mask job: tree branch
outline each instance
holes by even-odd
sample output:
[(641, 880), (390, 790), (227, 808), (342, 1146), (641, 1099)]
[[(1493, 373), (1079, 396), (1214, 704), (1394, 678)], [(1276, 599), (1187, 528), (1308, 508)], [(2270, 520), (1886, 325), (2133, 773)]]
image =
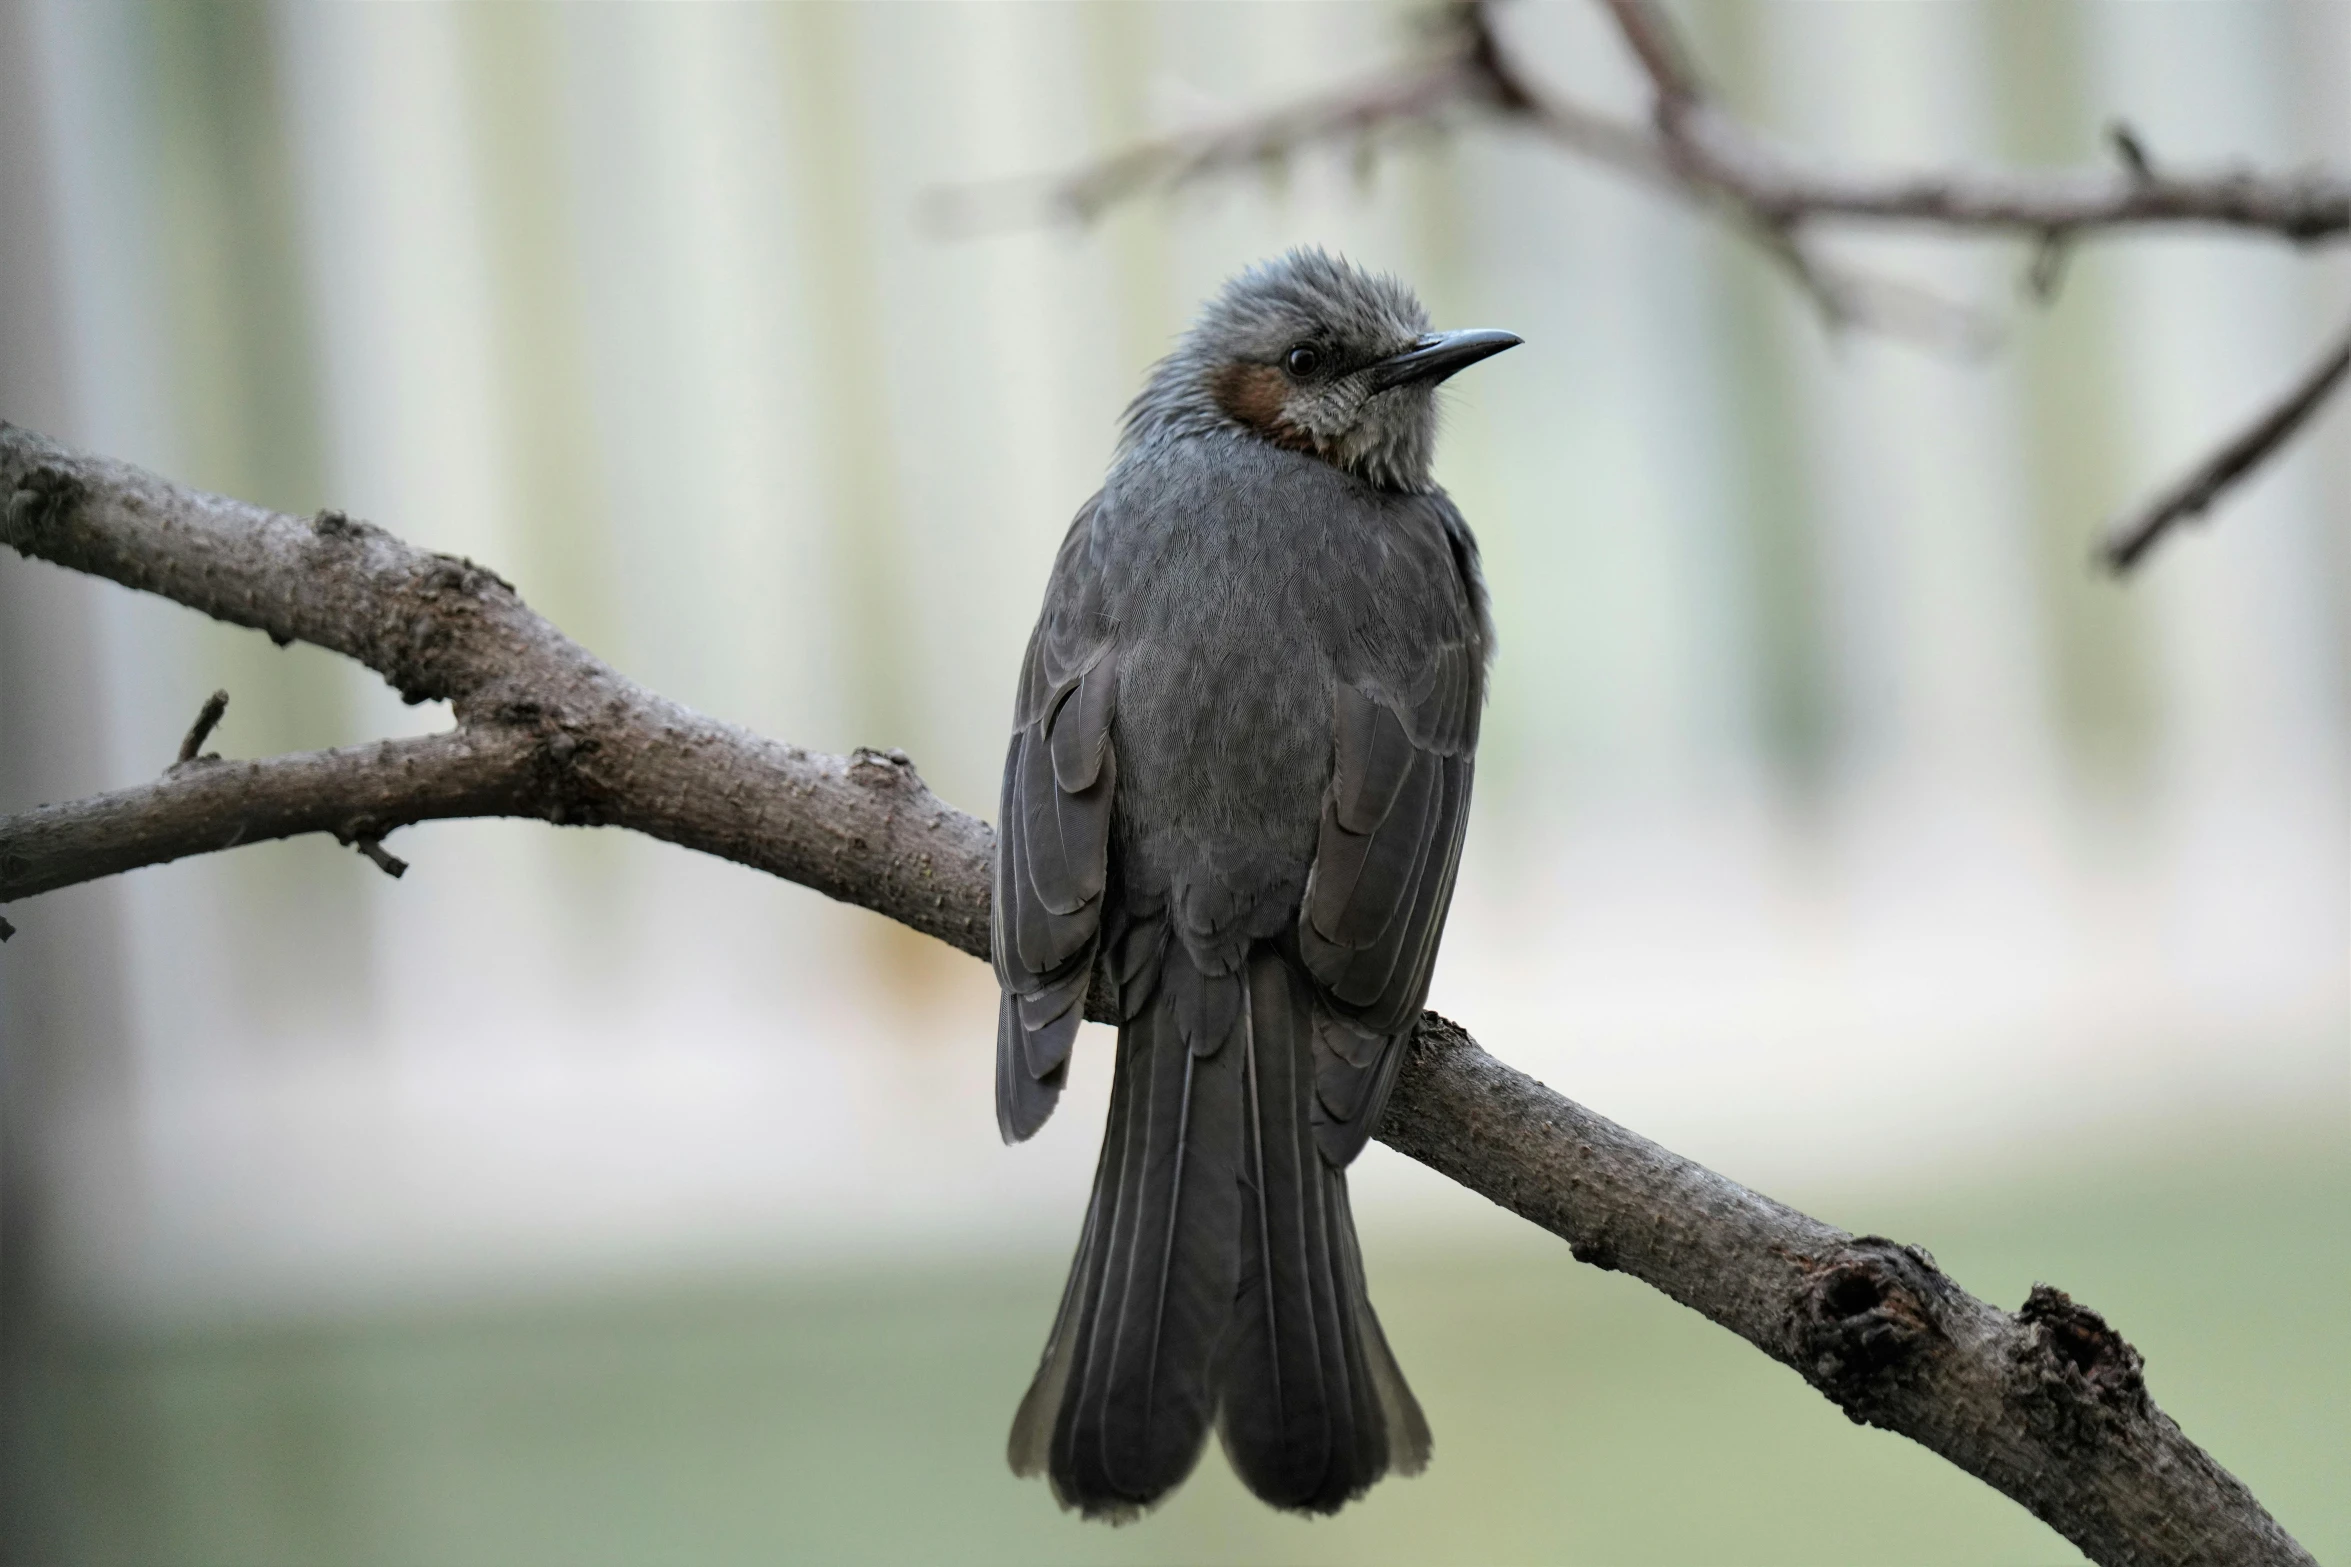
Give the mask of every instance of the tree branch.
[(2159, 169), (2127, 126), (2114, 126), (2119, 168), (2025, 174), (1975, 170), (1878, 172), (1811, 164), (1785, 152), (1713, 106), (1704, 93), (1677, 28), (1658, 0), (1600, 0), (1652, 84), (1660, 140), (1679, 144), (1678, 166), (1685, 177), (1716, 188), (1735, 203), (1777, 223), (1829, 218), (2005, 231), (2038, 238), (2120, 227), (2200, 224), (2267, 233), (2301, 244), (2340, 239), (2351, 233), (2351, 177), (2324, 168), (2277, 175), (2239, 168), (2182, 175)]
[(2162, 491), (2110, 525), (2097, 548), (2098, 559), (2117, 576), (2128, 573), (2174, 526), (2199, 518), (2215, 500), (2264, 463), (2305, 426), (2351, 374), (2351, 325), (2347, 325), (2332, 346), (2286, 391), (2240, 431)]
[(154, 782), (71, 803), (50, 805), (0, 821), (0, 903), (180, 858), (310, 833), (326, 833), (347, 844), (380, 839), (392, 830), (428, 819), (545, 814), (530, 809), (533, 748), (523, 732), (493, 727), (257, 761), (231, 762), (214, 759), (177, 765)]
[[(1211, 127), (1158, 138), (1073, 172), (934, 192), (928, 205), (939, 228), (957, 234), (1047, 217), (1088, 221), (1121, 199), (1180, 188), (1210, 176), (1274, 164), (1311, 147), (1347, 144), (1369, 157), (1381, 142), (1476, 114), (1531, 131), (1571, 153), (1721, 213), (1781, 265), (1833, 331), (1860, 327), (1973, 354), (1995, 343), (1999, 327), (1983, 312), (1903, 281), (1859, 272), (1822, 256), (1812, 237), (1827, 222), (1920, 226), (2025, 239), (2035, 246), (2026, 279), (2037, 297), (2051, 296), (2074, 245), (2091, 234), (2161, 226), (2212, 226), (2312, 245), (2351, 236), (2351, 176), (2330, 168), (2266, 174), (2245, 167), (2182, 173), (2158, 165), (2128, 126), (2114, 125), (2115, 167), (2032, 173), (1971, 170), (1878, 171), (1838, 167), (1789, 152), (1720, 110), (1710, 98), (1684, 38), (1658, 0), (1599, 0), (1652, 87), (1652, 111), (1646, 126), (1594, 111), (1537, 81), (1495, 27), (1495, 0), (1455, 0), (1441, 11), (1419, 58), (1363, 82)], [(2247, 469), (2268, 458), (2299, 425), (2296, 419), (2248, 456)], [(2139, 550), (2163, 536), (2159, 524)]]
[[(423, 771), (447, 790), (478, 789), (498, 803), (480, 814), (526, 815), (570, 825), (618, 824), (769, 872), (889, 915), (978, 956), (988, 952), (986, 901), (941, 895), (935, 868), (991, 854), (991, 830), (933, 798), (902, 756), (863, 752), (845, 760), (777, 743), (686, 709), (625, 679), (531, 611), (502, 578), (468, 561), (415, 549), (382, 530), (331, 511), (305, 520), (177, 487), (127, 464), (71, 452), (25, 429), (0, 425), (0, 543), (34, 557), (167, 597), (216, 618), (343, 653), (377, 671), (408, 701), (449, 700), (465, 746), (489, 748), (465, 767)], [(83, 806), (50, 808), (0, 824), (0, 903), (90, 876), (32, 881), (34, 863), (89, 848), (104, 832), (73, 814), (121, 801), (106, 820), (126, 843), (95, 876), (215, 848), (191, 827), (150, 829), (130, 801), (173, 801), (172, 823), (218, 820), (179, 792), (204, 789), (211, 769), (197, 768)], [(357, 776), (372, 748), (257, 764), (264, 770), (311, 765), (338, 779), (342, 790), (312, 825), (299, 824), (284, 793), (260, 795), (250, 830), (273, 836), (328, 829), (364, 816), (381, 831), (461, 809), (434, 809), (430, 791), (389, 786), (417, 809), (403, 819)], [(396, 760), (444, 753), (394, 750)]]
[[(255, 762), (194, 761), (134, 789), (0, 819), (0, 902), (238, 843), (318, 831), (364, 846), (409, 823), (448, 816), (503, 815), (626, 827), (798, 881), (986, 957), (993, 830), (934, 798), (900, 753), (817, 756), (692, 713), (627, 681), (538, 617), (495, 574), (329, 512), (310, 522), (196, 492), (0, 423), (0, 540), (23, 554), (146, 589), (235, 623), (351, 653), (412, 699), (450, 699), (459, 727), (444, 734)], [(2019, 1501), (2102, 1564), (2310, 1561), (2234, 1478), (2194, 1445), (2146, 1396), (2138, 1355), (2095, 1314), (2040, 1286), (2014, 1316), (1967, 1295), (1917, 1249), (1843, 1232), (1781, 1206), (1608, 1122), (1486, 1055), (1454, 1024), (1425, 1014), (1379, 1135), (1394, 1147), (1568, 1240), (1577, 1258), (1640, 1278), (1788, 1365), (1857, 1420), (1906, 1434)]]
[(2321, 167), (2281, 175), (2240, 168), (2183, 173), (2126, 160), (2119, 168), (2027, 173), (1985, 170), (1875, 171), (1837, 167), (1791, 154), (1712, 106), (1670, 17), (1650, 0), (1601, 0), (1655, 89), (1655, 111), (1648, 127), (1594, 111), (1538, 83), (1495, 28), (1493, 0), (1457, 0), (1442, 11), (1419, 58), (1355, 84), (1218, 125), (1148, 140), (1107, 159), (1063, 173), (935, 191), (933, 213), (950, 229), (964, 231), (1051, 217), (1091, 219), (1119, 200), (1265, 164), (1313, 147), (1431, 127), (1464, 110), (1523, 125), (1575, 152), (1654, 185), (1719, 197), (1775, 226), (1828, 218), (2008, 232), (2030, 238), (2132, 227), (2202, 225), (2264, 233), (2302, 244), (2339, 241), (2351, 232), (2351, 176)]

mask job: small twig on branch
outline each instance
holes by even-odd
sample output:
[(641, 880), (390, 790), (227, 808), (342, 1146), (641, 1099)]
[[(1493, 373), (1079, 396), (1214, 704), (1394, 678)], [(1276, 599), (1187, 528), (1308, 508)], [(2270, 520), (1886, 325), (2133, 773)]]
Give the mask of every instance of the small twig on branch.
[(2136, 181), (2142, 183), (2152, 182), (2156, 177), (2153, 160), (2140, 137), (2128, 123), (2118, 119), (2108, 125), (2108, 138), (2129, 175)]
[[(368, 841), (414, 821), (465, 815), (521, 815), (630, 828), (781, 875), (987, 957), (992, 829), (932, 797), (901, 753), (818, 756), (706, 719), (628, 682), (526, 608), (502, 578), (346, 519), (308, 521), (201, 494), (0, 424), (0, 540), (22, 553), (166, 596), (222, 619), (349, 653), (413, 699), (448, 699), (459, 717), (454, 732), (337, 751), (178, 770), (134, 789), (0, 819), (0, 902), (231, 844), (319, 830)], [(1493, 1059), (1449, 1021), (1425, 1014), (1378, 1134), (1393, 1146), (1567, 1240), (1576, 1258), (1638, 1278), (1755, 1344), (1859, 1420), (1907, 1435), (2031, 1509), (2100, 1564), (2310, 1562), (2244, 1487), (2187, 1438), (2147, 1395), (2137, 1353), (2096, 1314), (2041, 1286), (2014, 1315), (1968, 1295), (1918, 1249), (1842, 1231), (1784, 1207), (1607, 1121)]]
[(2068, 233), (2053, 230), (2045, 234), (2035, 246), (2025, 277), (2026, 290), (2037, 303), (2046, 304), (2054, 302), (2061, 288), (2072, 254), (2072, 242)]
[(352, 840), (352, 847), (394, 879), (400, 879), (408, 868), (408, 862), (384, 849), (381, 835), (358, 836)]
[(2280, 398), (2243, 429), (2165, 489), (2109, 526), (2096, 549), (2096, 558), (2115, 576), (2126, 574), (2174, 527), (2199, 518), (2215, 500), (2274, 455), (2320, 410), (2351, 374), (2351, 325)]
[(174, 765), (182, 766), (198, 761), (201, 749), (225, 714), (230, 694), (224, 689), (217, 689), (205, 700), (194, 722), (182, 741)]

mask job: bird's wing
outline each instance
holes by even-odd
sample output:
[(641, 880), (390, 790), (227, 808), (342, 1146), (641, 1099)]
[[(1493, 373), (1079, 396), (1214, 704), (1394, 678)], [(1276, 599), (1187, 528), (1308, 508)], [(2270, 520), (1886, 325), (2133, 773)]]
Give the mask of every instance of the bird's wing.
[(1080, 511), (1059, 550), (1040, 617), (1024, 660), (1002, 785), (992, 915), (993, 956), (1001, 987), (997, 1071), (999, 1129), (1008, 1142), (1026, 1139), (1048, 1118), (1063, 1082), (1097, 953), (1108, 863), (1108, 840), (1117, 763), (1109, 740), (1118, 660), (1091, 551), (1098, 496)]
[(1314, 1129), (1325, 1156), (1338, 1165), (1350, 1162), (1372, 1132), (1426, 994), (1459, 863), (1470, 798), (1487, 641), (1474, 547), (1447, 506), (1450, 580), (1460, 589), (1458, 634), (1434, 639), (1377, 673), (1341, 671), (1333, 692), (1334, 773), (1322, 807), (1317, 847), (1299, 921), (1300, 953), (1330, 1004), (1317, 1018)]

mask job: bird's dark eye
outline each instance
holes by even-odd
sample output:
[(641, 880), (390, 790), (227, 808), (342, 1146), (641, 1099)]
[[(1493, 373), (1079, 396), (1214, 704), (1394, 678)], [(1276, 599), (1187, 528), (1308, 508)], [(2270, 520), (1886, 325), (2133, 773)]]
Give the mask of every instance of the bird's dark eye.
[(1292, 376), (1302, 378), (1312, 375), (1322, 364), (1322, 353), (1311, 344), (1301, 344), (1290, 349), (1285, 360), (1286, 368)]

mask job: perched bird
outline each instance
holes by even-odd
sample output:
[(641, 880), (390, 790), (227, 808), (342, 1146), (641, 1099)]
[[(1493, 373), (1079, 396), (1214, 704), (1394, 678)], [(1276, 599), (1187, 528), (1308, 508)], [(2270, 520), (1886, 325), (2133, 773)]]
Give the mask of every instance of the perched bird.
[(1109, 475), (1061, 543), (1022, 671), (1002, 788), (992, 936), (1000, 980), (996, 1109), (1007, 1142), (1030, 1137), (1053, 1110), (1096, 971), (1119, 1027), (1109, 1115), (1090, 1205), (1059, 1313), (1008, 1442), (1015, 1472), (1046, 1475), (1063, 1506), (1121, 1521), (1161, 1500), (1195, 1466), (1212, 1423), (1243, 1482), (1275, 1507), (1328, 1514), (1383, 1476), (1425, 1466), (1430, 1433), (1369, 1303), (1343, 1175), (1376, 1126), (1421, 1009), (1458, 866), (1492, 635), (1475, 540), (1430, 473), (1439, 382), (1521, 339), (1496, 330), (1434, 333), (1407, 287), (1306, 249), (1244, 271), (1208, 305), (1131, 406)]

